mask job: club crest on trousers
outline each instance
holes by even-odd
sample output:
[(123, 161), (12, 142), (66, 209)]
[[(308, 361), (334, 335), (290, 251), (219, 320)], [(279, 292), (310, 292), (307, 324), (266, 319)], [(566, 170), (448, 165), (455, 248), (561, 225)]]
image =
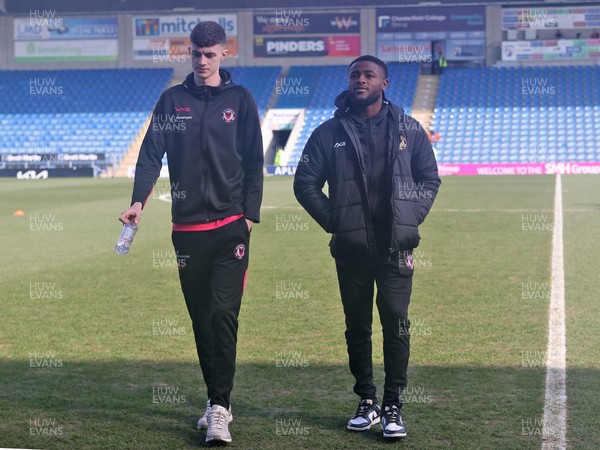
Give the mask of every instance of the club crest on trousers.
[(234, 255), (236, 259), (241, 260), (244, 258), (245, 254), (246, 247), (245, 244), (241, 243), (240, 242), (234, 249)]

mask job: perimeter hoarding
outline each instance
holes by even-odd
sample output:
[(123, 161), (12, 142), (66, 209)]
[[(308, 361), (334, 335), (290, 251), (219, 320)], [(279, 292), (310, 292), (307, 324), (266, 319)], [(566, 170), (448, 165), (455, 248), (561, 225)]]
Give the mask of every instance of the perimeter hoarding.
[(274, 57), (355, 57), (360, 55), (360, 12), (356, 10), (336, 13), (326, 13), (308, 12), (298, 9), (275, 9), (270, 12), (253, 14), (254, 34), (254, 56), (267, 58)]
[(271, 13), (258, 13), (253, 16), (253, 27), (255, 36), (264, 35), (288, 35), (311, 34), (360, 34), (360, 12), (356, 11), (337, 13), (307, 13), (302, 10), (294, 9), (278, 9)]
[(190, 44), (189, 37), (191, 32), (195, 25), (202, 21), (213, 21), (219, 23), (225, 31), (227, 36), (226, 46), (229, 51), (229, 57), (237, 58), (239, 51), (237, 14), (186, 14), (182, 15), (157, 15), (135, 16), (132, 20), (133, 34), (133, 60), (174, 61), (179, 62), (187, 57)]
[(14, 154), (8, 153), (0, 154), (0, 161), (7, 163), (16, 163), (37, 165), (40, 166), (46, 164), (62, 164), (75, 162), (80, 163), (86, 162), (91, 163), (105, 160), (105, 153), (22, 153)]
[(396, 62), (431, 62), (431, 43), (436, 40), (436, 51), (442, 50), (448, 60), (461, 61), (483, 61), (485, 57), (485, 6), (463, 6), (461, 7), (418, 7), (378, 8), (376, 16), (377, 46), (377, 56), (385, 61)]
[(398, 32), (447, 31), (485, 31), (485, 8), (481, 6), (469, 7), (415, 7), (377, 8), (377, 32), (393, 33)]
[(506, 41), (502, 42), (502, 61), (545, 61), (568, 60), (595, 60), (600, 59), (600, 39), (589, 39), (585, 40), (551, 40), (529, 41)]
[(360, 36), (335, 36), (330, 36), (300, 37), (295, 38), (281, 37), (254, 37), (254, 57), (351, 57), (360, 55)]
[(78, 40), (85, 39), (118, 39), (118, 22), (116, 17), (96, 18), (78, 18), (72, 17), (45, 19), (35, 18), (14, 18), (14, 40), (69, 40), (74, 39)]
[(56, 168), (54, 169), (0, 169), (0, 177), (8, 177), (26, 180), (54, 178), (79, 177), (94, 177), (94, 168)]
[(541, 7), (521, 8), (502, 8), (502, 30), (516, 30), (531, 29), (535, 30), (556, 29), (591, 29), (600, 28), (600, 6), (577, 6), (569, 7), (565, 6), (550, 8)]
[(516, 163), (474, 164), (454, 164), (448, 163), (442, 164), (438, 164), (438, 168), (440, 176), (462, 176), (485, 175), (495, 176), (502, 175), (543, 175), (566, 174), (581, 174), (596, 175), (600, 174), (600, 162), (579, 163), (573, 162), (553, 162), (551, 163)]
[(14, 18), (14, 41), (15, 62), (61, 62), (84, 61), (118, 61), (118, 22), (116, 17), (87, 18), (79, 17), (59, 17), (54, 14), (41, 14), (37, 11), (28, 18)]
[(68, 41), (47, 41), (15, 42), (15, 61), (20, 62), (63, 62), (86, 61), (117, 61), (118, 57), (118, 44), (117, 40), (70, 40)]

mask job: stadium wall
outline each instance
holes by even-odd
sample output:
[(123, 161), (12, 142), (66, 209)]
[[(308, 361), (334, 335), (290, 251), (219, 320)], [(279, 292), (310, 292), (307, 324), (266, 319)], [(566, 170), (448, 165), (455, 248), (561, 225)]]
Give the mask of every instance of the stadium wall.
[[(179, 77), (189, 73), (189, 59), (184, 63), (180, 60), (154, 62), (135, 60), (133, 53), (134, 48), (133, 18), (137, 16), (172, 15), (173, 11), (160, 13), (144, 13), (136, 14), (126, 13), (95, 15), (56, 15), (57, 19), (70, 19), (79, 18), (98, 19), (112, 17), (117, 17), (118, 25), (118, 58), (114, 61), (89, 61), (47, 62), (43, 61), (29, 62), (20, 62), (15, 60), (15, 18), (25, 19), (29, 16), (18, 15), (0, 17), (1, 30), (0, 39), (0, 70), (53, 69), (75, 69), (128, 68), (161, 67), (172, 67), (175, 71), (175, 76)], [(210, 15), (236, 14), (237, 20), (238, 57), (229, 58), (224, 62), (223, 66), (247, 66), (270, 65), (276, 66), (313, 65), (318, 62), (322, 64), (347, 64), (356, 57), (254, 57), (254, 12), (246, 11), (235, 13), (228, 11), (211, 11)], [(376, 35), (375, 30), (376, 10), (372, 8), (365, 8), (360, 11), (359, 17), (361, 30), (360, 39), (360, 53), (376, 53)], [(358, 8), (336, 10), (335, 14), (356, 13)], [(303, 14), (322, 12), (322, 10), (302, 10)], [(179, 15), (196, 14), (186, 10)]]
[[(22, 0), (0, 0), (0, 5), (5, 2), (7, 12), (12, 13), (23, 13), (33, 9), (40, 9), (47, 8), (49, 3), (60, 12), (71, 11), (80, 13), (84, 12), (91, 13), (103, 12), (104, 6), (102, 2), (84, 2), (78, 0)], [(290, 8), (323, 8), (336, 9), (348, 7), (348, 0), (288, 0), (284, 2), (280, 0), (228, 0), (229, 9), (235, 11), (278, 8), (284, 6)], [(112, 2), (112, 10), (120, 12), (139, 11), (165, 10), (188, 9), (197, 8), (198, 0), (126, 0), (128, 1)], [(202, 5), (205, 10), (217, 10), (222, 8), (222, 0), (203, 0)], [(393, 0), (394, 6), (419, 6), (419, 2), (415, 0)], [(487, 4), (523, 4), (524, 0), (488, 0)], [(454, 0), (437, 0), (438, 4), (462, 5), (472, 3), (468, 1)], [(381, 0), (361, 0), (361, 4), (365, 6), (381, 6)], [(583, 0), (579, 3), (589, 3), (594, 0)]]
[(12, 46), (12, 26), (13, 18), (5, 16), (0, 16), (0, 67), (4, 70), (10, 68), (8, 54), (8, 48)]
[[(117, 12), (101, 14), (64, 14), (55, 12), (58, 18), (96, 18), (117, 17), (118, 25), (118, 58), (113, 61), (104, 61), (34, 62), (20, 62), (15, 60), (15, 18), (26, 19), (27, 15), (9, 15), (0, 17), (1, 30), (0, 39), (0, 70), (51, 69), (114, 68), (173, 67), (176, 78), (189, 73), (189, 61), (156, 62), (135, 60), (133, 54), (134, 39), (133, 18), (137, 16), (182, 15), (199, 14), (199, 11), (181, 11), (174, 14), (172, 10), (159, 12), (121, 13)], [(319, 64), (326, 65), (335, 64), (346, 65), (356, 56), (288, 57), (254, 57), (254, 11), (246, 10), (235, 12), (228, 10), (209, 11), (201, 14), (219, 15), (234, 14), (237, 18), (237, 34), (239, 49), (237, 58), (227, 59), (223, 66), (246, 66), (273, 65), (286, 67), (293, 65), (312, 65)], [(360, 32), (360, 53), (377, 54), (377, 9), (373, 7), (353, 8), (348, 6), (334, 11), (325, 9), (301, 9), (302, 14), (321, 13), (349, 14), (359, 12)], [(494, 48), (488, 50), (488, 65), (493, 64), (499, 55), (497, 48), (502, 37), (498, 35), (499, 25), (499, 7), (490, 6), (487, 11), (486, 34), (494, 37), (488, 41), (494, 43)], [(265, 10), (265, 14), (273, 14), (276, 9)]]
[(492, 65), (501, 58), (502, 29), (500, 20), (502, 7), (498, 6), (488, 6), (486, 9), (486, 61), (488, 61), (488, 66)]
[[(278, 10), (274, 7), (257, 10), (244, 9), (232, 13), (232, 9), (203, 11), (192, 10), (178, 11), (105, 12), (97, 13), (64, 14), (55, 10), (47, 10), (55, 13), (57, 18), (70, 19), (78, 18), (97, 19), (113, 17), (118, 22), (117, 54), (113, 60), (96, 61), (26, 62), (15, 60), (15, 18), (26, 20), (32, 13), (9, 13), (0, 17), (0, 70), (54, 69), (172, 67), (175, 72), (175, 77), (180, 78), (189, 72), (189, 60), (165, 61), (156, 62), (136, 60), (134, 56), (134, 42), (133, 17), (152, 17), (170, 15), (213, 15), (229, 15), (236, 18), (238, 49), (238, 57), (225, 60), (224, 66), (247, 66), (270, 65), (287, 67), (293, 65), (312, 65), (347, 64), (356, 56), (289, 57), (254, 57), (254, 13), (274, 14)], [(329, 8), (309, 8), (297, 9), (303, 14), (319, 13), (342, 14), (356, 14), (359, 10), (360, 34), (360, 53), (377, 54), (377, 17), (378, 9), (374, 7), (355, 7), (347, 6), (333, 10)], [(501, 65), (505, 66), (531, 64), (530, 62), (501, 62), (501, 49), (503, 36), (502, 23), (502, 6), (488, 4), (485, 8), (485, 35), (486, 39), (485, 62), (486, 66)], [(553, 60), (548, 62), (537, 61), (532, 64), (541, 65), (598, 64), (598, 60), (575, 60), (567, 61)], [(550, 4), (539, 4), (539, 8), (547, 8)], [(285, 37), (293, 38), (297, 35), (291, 34)], [(297, 37), (316, 36), (305, 34)], [(537, 7), (529, 4), (528, 9)], [(22, 36), (21, 44), (27, 39)], [(286, 5), (280, 8), (291, 8)]]

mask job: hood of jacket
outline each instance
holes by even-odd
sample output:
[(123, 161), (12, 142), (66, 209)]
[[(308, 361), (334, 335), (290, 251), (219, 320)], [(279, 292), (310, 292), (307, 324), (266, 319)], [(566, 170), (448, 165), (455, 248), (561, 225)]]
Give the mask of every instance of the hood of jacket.
[(222, 81), (219, 86), (196, 85), (194, 81), (194, 74), (193, 72), (187, 75), (186, 79), (182, 83), (185, 88), (189, 90), (192, 94), (203, 97), (212, 97), (217, 95), (225, 90), (235, 86), (230, 72), (224, 69), (220, 69), (219, 74)]
[[(351, 113), (351, 108), (349, 96), (349, 91), (345, 90), (338, 95), (335, 100), (334, 104), (338, 109), (334, 112), (334, 116), (339, 118), (344, 117), (349, 117)], [(392, 115), (392, 118), (396, 121), (404, 121), (404, 110), (400, 107), (389, 101), (383, 92), (382, 94), (383, 102), (389, 106), (388, 113)]]

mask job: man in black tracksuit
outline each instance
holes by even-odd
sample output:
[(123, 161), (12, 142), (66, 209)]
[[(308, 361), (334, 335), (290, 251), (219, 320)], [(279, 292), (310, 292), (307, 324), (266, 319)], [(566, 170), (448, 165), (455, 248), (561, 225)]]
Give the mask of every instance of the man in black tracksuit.
[(159, 175), (163, 156), (167, 154), (172, 196), (172, 240), (177, 254), (180, 282), (193, 327), (198, 355), (209, 398), (205, 415), (198, 422), (198, 428), (208, 427), (206, 440), (231, 442), (228, 424), (232, 419), (230, 403), (235, 367), (238, 317), (248, 264), (250, 231), (252, 224), (259, 222), (263, 183), (263, 147), (257, 108), (249, 91), (233, 83), (228, 71), (220, 69), (220, 63), (227, 55), (224, 30), (216, 22), (201, 22), (192, 30), (190, 53), (194, 71), (182, 84), (166, 90), (161, 96), (155, 108), (150, 126), (143, 142), (137, 162), (131, 207), (122, 213), (120, 221), (140, 221), (142, 209)]
[[(372, 56), (364, 55), (352, 62), (348, 71), (348, 89), (338, 96), (335, 103), (338, 108), (333, 118), (320, 125), (313, 133), (306, 145), (295, 175), (294, 188), (297, 199), (325, 231), (333, 234), (329, 247), (335, 260), (346, 323), (346, 336), (350, 369), (355, 379), (354, 391), (361, 399), (356, 414), (346, 425), (349, 430), (364, 431), (380, 421), (384, 437), (404, 437), (406, 433), (400, 414), (401, 403), (400, 394), (406, 388), (409, 353), (409, 332), (408, 309), (411, 294), (413, 270), (412, 250), (418, 246), (420, 238), (418, 228), (428, 214), (440, 185), (435, 158), (426, 133), (417, 122), (385, 98), (384, 91), (388, 83), (386, 63)], [(385, 380), (382, 407), (377, 402), (376, 388), (373, 381), (371, 336), (374, 282), (378, 289), (376, 301), (383, 329)], [(326, 181), (329, 187), (328, 197), (321, 191)]]

